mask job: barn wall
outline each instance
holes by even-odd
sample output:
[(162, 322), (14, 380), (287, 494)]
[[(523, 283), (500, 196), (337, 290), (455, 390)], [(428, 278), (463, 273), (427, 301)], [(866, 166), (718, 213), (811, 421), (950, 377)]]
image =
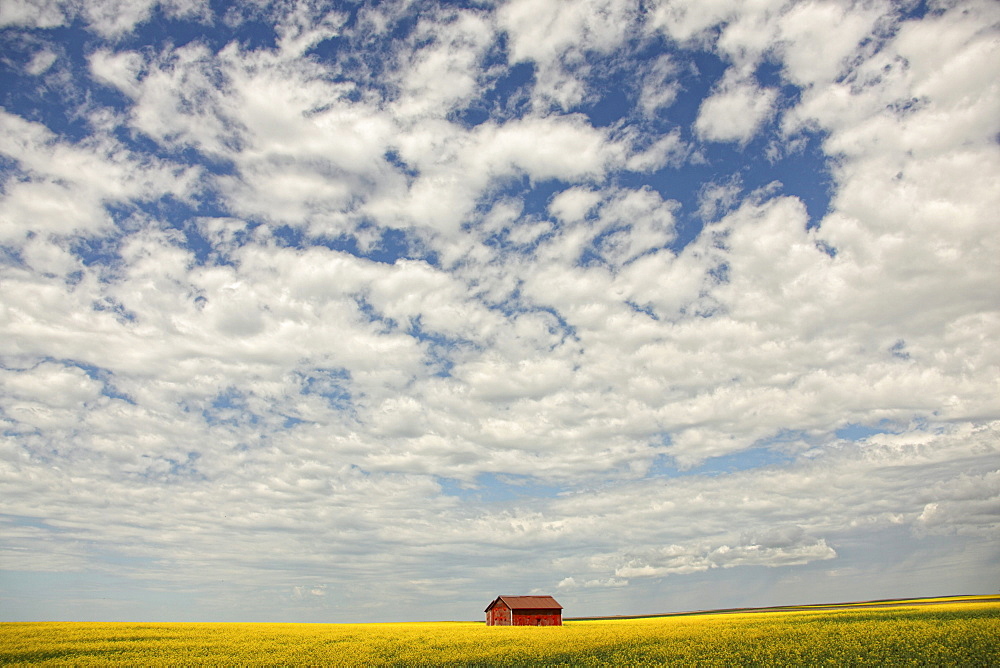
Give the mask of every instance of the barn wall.
[(543, 610), (516, 610), (514, 613), (514, 626), (562, 626), (561, 613), (550, 609)]
[(486, 620), (487, 624), (491, 626), (500, 625), (505, 626), (510, 624), (510, 609), (501, 601), (488, 611)]

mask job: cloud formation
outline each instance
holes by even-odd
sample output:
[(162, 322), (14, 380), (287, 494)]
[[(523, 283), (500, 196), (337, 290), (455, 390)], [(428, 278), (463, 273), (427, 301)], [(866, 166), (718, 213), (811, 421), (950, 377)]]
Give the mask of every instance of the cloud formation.
[(399, 619), (401, 601), (416, 619), (473, 617), (497, 592), (554, 593), (573, 614), (610, 614), (980, 590), (995, 562), (1000, 439), (998, 249), (1000, 88), (991, 75), (1000, 47), (995, 3), (658, 2), (548, 0), (460, 6), (420, 3), (259, 3), (220, 14), (204, 3), (8, 2), (0, 11), (7, 90), (0, 95), (0, 380), (3, 618), (242, 619), (348, 621)]

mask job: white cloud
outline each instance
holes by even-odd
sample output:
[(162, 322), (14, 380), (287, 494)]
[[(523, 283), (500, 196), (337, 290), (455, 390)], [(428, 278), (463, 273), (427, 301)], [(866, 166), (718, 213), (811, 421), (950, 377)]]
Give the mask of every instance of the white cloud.
[[(566, 589), (588, 578), (614, 576), (634, 579), (671, 577), (747, 565), (776, 567), (842, 558), (835, 547), (849, 526), (891, 526), (902, 523), (915, 533), (928, 531), (945, 498), (964, 499), (971, 514), (952, 523), (943, 517), (940, 527), (993, 534), (998, 527), (988, 508), (995, 504), (994, 473), (989, 461), (997, 446), (991, 440), (996, 425), (912, 439), (888, 436), (873, 438), (868, 445), (859, 444), (815, 454), (813, 461), (785, 470), (774, 469), (736, 474), (723, 479), (688, 477), (657, 483), (645, 483), (569, 498), (555, 505), (567, 513), (563, 521), (564, 541), (572, 542), (576, 526), (581, 535), (590, 535), (594, 525), (605, 527), (605, 546), (625, 545), (584, 559), (566, 558), (556, 564), (573, 573), (562, 586)], [(929, 493), (923, 490), (918, 478), (934, 469), (940, 477), (940, 488)], [(972, 462), (944, 464), (957, 452), (977, 452)], [(840, 490), (835, 501), (825, 496), (832, 486)], [(969, 476), (964, 467), (970, 465), (984, 475)], [(561, 518), (556, 512), (546, 519)]]
[(592, 127), (583, 116), (562, 116), (564, 117), (527, 118), (497, 126), (485, 125), (478, 129), (478, 144), (474, 151), (476, 155), (475, 160), (484, 163), (495, 173), (504, 174), (514, 170), (522, 170), (531, 177), (537, 179), (557, 178), (568, 181), (584, 180), (601, 177), (610, 162), (619, 160), (620, 147), (609, 142), (605, 132)]
[(538, 181), (557, 179), (573, 182), (598, 180), (603, 177), (607, 169), (623, 160), (624, 147), (610, 139), (607, 132), (590, 126), (583, 117), (570, 115), (559, 117), (527, 117), (502, 123), (486, 122), (468, 131), (444, 122), (426, 124), (412, 133), (405, 133), (398, 138), (401, 158), (420, 172), (403, 197), (375, 198), (366, 210), (391, 225), (430, 227), (451, 237), (462, 223), (470, 219), (477, 199), (493, 184), (523, 175)]
[(26, 70), (30, 75), (38, 76), (49, 70), (58, 58), (56, 53), (47, 49), (42, 49), (34, 54), (32, 58), (27, 65)]
[(457, 12), (443, 20), (439, 16), (431, 20), (425, 18), (418, 26), (411, 39), (417, 43), (431, 42), (399, 56), (411, 61), (401, 72), (400, 97), (395, 102), (393, 110), (406, 120), (415, 120), (428, 115), (435, 117), (444, 116), (454, 108), (463, 106), (480, 93), (480, 62), (495, 36), (491, 26), (484, 16), (471, 12)]
[[(138, 129), (169, 146), (190, 145), (210, 155), (234, 160), (239, 172), (215, 181), (237, 215), (308, 227), (317, 233), (336, 234), (349, 230), (360, 216), (370, 215), (386, 225), (452, 231), (468, 218), (479, 195), (493, 181), (524, 173), (533, 179), (589, 180), (601, 177), (607, 167), (623, 160), (624, 149), (579, 116), (546, 117), (534, 116), (498, 123), (490, 121), (468, 130), (444, 120), (430, 121), (425, 115), (444, 116), (452, 105), (464, 104), (475, 89), (476, 79), (457, 74), (456, 66), (470, 73), (492, 35), (478, 15), (460, 14), (446, 18), (447, 31), (436, 35), (434, 45), (420, 48), (399, 74), (402, 93), (384, 110), (350, 101), (354, 86), (327, 82), (323, 71), (302, 60), (291, 64), (286, 53), (246, 52), (233, 44), (214, 55), (196, 42), (145, 61), (134, 53), (115, 54), (99, 51), (90, 58), (94, 76), (136, 98), (130, 121)], [(677, 143), (670, 137), (651, 148), (644, 165), (663, 162)], [(393, 149), (417, 176), (410, 181), (384, 158)], [(221, 78), (226, 88), (217, 91), (215, 82)]]
[(162, 11), (169, 18), (181, 18), (191, 20), (204, 20), (209, 13), (208, 3), (202, 0), (88, 0), (78, 7), (71, 5), (74, 14), (78, 10), (91, 30), (106, 38), (116, 38), (132, 31), (139, 25), (150, 20), (156, 10)]
[(158, 8), (171, 18), (204, 19), (208, 12), (207, 4), (201, 0), (89, 0), (82, 2), (72, 2), (68, 0), (13, 0), (0, 8), (0, 25), (21, 25), (37, 28), (51, 28), (64, 26), (78, 16), (82, 18), (89, 29), (106, 38), (115, 38), (131, 31), (138, 25), (150, 20), (154, 10)]
[[(246, 52), (234, 44), (215, 54), (196, 42), (145, 61), (136, 53), (112, 54), (97, 52), (91, 59), (91, 67), (98, 79), (112, 84), (137, 100), (130, 118), (134, 127), (168, 146), (191, 146), (214, 158), (235, 161), (237, 174), (213, 179), (237, 215), (296, 225), (312, 225), (317, 233), (338, 234), (351, 226), (349, 218), (357, 200), (377, 182), (393, 188), (394, 172), (384, 159), (393, 125), (387, 116), (370, 107), (345, 103), (352, 86), (324, 81), (324, 71), (304, 61), (293, 64), (288, 53)], [(227, 82), (222, 90), (215, 88), (220, 78)]]
[(624, 579), (618, 578), (594, 579), (579, 583), (572, 577), (567, 577), (562, 580), (556, 585), (559, 590), (572, 590), (580, 588), (590, 589), (595, 588), (612, 588), (627, 587), (630, 581)]
[(663, 55), (656, 59), (649, 67), (643, 78), (638, 104), (644, 115), (650, 117), (671, 106), (680, 91), (680, 84), (675, 80), (680, 68), (678, 64), (668, 55)]
[(0, 111), (0, 127), (3, 137), (0, 141), (0, 152), (15, 160), (26, 177), (8, 181), (5, 196), (0, 202), (0, 237), (9, 243), (22, 243), (25, 236), (37, 230), (52, 234), (96, 233), (110, 228), (112, 224), (104, 205), (135, 200), (150, 200), (169, 194), (187, 199), (196, 188), (197, 168), (183, 168), (164, 161), (134, 154), (110, 137), (97, 135), (86, 143), (74, 144), (60, 139), (41, 124), (29, 122), (13, 114)]
[(610, 0), (596, 0), (580, 3), (557, 0), (540, 3), (531, 3), (524, 0), (509, 3), (500, 9), (499, 18), (501, 25), (512, 33), (511, 58), (513, 62), (530, 59), (545, 63), (558, 59), (569, 51), (583, 47), (606, 52), (617, 46), (624, 37), (637, 9), (633, 3)]
[(833, 81), (848, 68), (860, 42), (872, 32), (880, 15), (888, 11), (888, 6), (876, 4), (868, 8), (849, 7), (830, 2), (809, 2), (795, 4), (779, 20), (785, 75), (791, 82), (804, 87)]
[(1000, 469), (980, 474), (961, 474), (946, 484), (938, 482), (929, 496), (936, 500), (927, 503), (916, 520), (916, 529), (921, 533), (932, 533), (949, 535), (964, 534), (991, 537), (1000, 534), (1000, 522), (997, 511), (1000, 506)]
[(716, 219), (720, 213), (726, 212), (733, 208), (742, 189), (742, 185), (737, 174), (724, 182), (712, 182), (704, 184), (699, 195), (699, 216), (706, 222)]
[(597, 192), (581, 187), (576, 187), (562, 192), (556, 195), (549, 204), (548, 209), (551, 214), (563, 222), (569, 222), (581, 220), (589, 213), (600, 200), (600, 196)]
[(752, 139), (762, 124), (774, 114), (777, 95), (776, 89), (762, 87), (753, 80), (741, 78), (732, 67), (727, 72), (712, 94), (702, 102), (694, 127), (701, 137), (710, 141), (746, 143)]
[(140, 74), (145, 64), (141, 55), (136, 52), (114, 52), (108, 49), (100, 49), (89, 55), (89, 63), (91, 71), (98, 81), (116, 88), (134, 98), (141, 92), (138, 83)]
[(295, 57), (304, 55), (308, 49), (324, 41), (340, 34), (340, 29), (348, 17), (344, 14), (336, 11), (326, 11), (326, 8), (308, 0), (291, 3), (286, 14), (278, 21), (276, 28), (278, 48), (284, 56)]
[(121, 0), (101, 0), (87, 3), (82, 8), (82, 12), (89, 26), (103, 36), (108, 37), (116, 36), (130, 31), (138, 24), (146, 22), (150, 17), (154, 8), (158, 3), (154, 0), (141, 0), (137, 2)]
[(672, 38), (680, 42), (686, 42), (700, 38), (709, 28), (727, 20), (738, 12), (739, 8), (726, 0), (696, 1), (698, 0), (672, 1), (656, 2), (652, 7), (651, 16), (648, 24), (651, 28), (664, 30)]
[(689, 153), (689, 148), (681, 139), (679, 131), (676, 130), (656, 139), (648, 148), (629, 157), (625, 164), (628, 169), (641, 172), (655, 172), (668, 165), (680, 166)]
[(67, 3), (63, 0), (13, 0), (5, 3), (0, 8), (0, 25), (24, 26), (38, 28), (50, 28), (65, 25), (66, 17), (64, 8)]
[(511, 63), (533, 61), (538, 69), (533, 97), (534, 103), (543, 110), (553, 106), (566, 110), (583, 101), (588, 95), (587, 86), (583, 80), (589, 69), (584, 56), (588, 52), (608, 53), (622, 43), (633, 29), (638, 13), (636, 2), (629, 0), (588, 0), (584, 2), (572, 2), (565, 0), (516, 0), (501, 6), (497, 13), (498, 26), (509, 35), (509, 59)]
[(759, 566), (776, 567), (805, 564), (818, 560), (834, 559), (838, 554), (823, 540), (806, 540), (778, 545), (763, 545), (752, 542), (732, 546), (725, 544), (716, 546), (704, 545), (692, 548), (673, 545), (643, 557), (623, 557), (625, 563), (615, 569), (615, 576), (629, 578), (640, 578), (690, 574), (717, 568), (731, 568), (739, 566)]

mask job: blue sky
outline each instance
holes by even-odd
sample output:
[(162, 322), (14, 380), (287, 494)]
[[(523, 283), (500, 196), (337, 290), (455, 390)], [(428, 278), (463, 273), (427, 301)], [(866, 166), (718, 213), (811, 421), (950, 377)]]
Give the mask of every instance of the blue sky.
[(1000, 87), (997, 83), (1000, 9), (994, 2), (514, 0), (510, 2), (266, 2), (17, 0), (0, 11), (0, 620), (363, 621), (474, 619), (497, 594), (552, 593), (573, 616), (995, 591), (1000, 522), (1000, 301), (996, 211), (1000, 210)]

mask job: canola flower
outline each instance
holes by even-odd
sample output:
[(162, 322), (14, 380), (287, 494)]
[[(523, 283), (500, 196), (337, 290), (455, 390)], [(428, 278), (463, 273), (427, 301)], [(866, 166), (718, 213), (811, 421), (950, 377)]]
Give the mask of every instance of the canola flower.
[(489, 627), (477, 622), (436, 622), (388, 624), (254, 624), (0, 623), (0, 665), (251, 665), (398, 666), (620, 666), (675, 665), (722, 666), (828, 666), (867, 665), (1000, 666), (1000, 602), (951, 602), (925, 606), (716, 614), (619, 620), (569, 621), (562, 627)]

